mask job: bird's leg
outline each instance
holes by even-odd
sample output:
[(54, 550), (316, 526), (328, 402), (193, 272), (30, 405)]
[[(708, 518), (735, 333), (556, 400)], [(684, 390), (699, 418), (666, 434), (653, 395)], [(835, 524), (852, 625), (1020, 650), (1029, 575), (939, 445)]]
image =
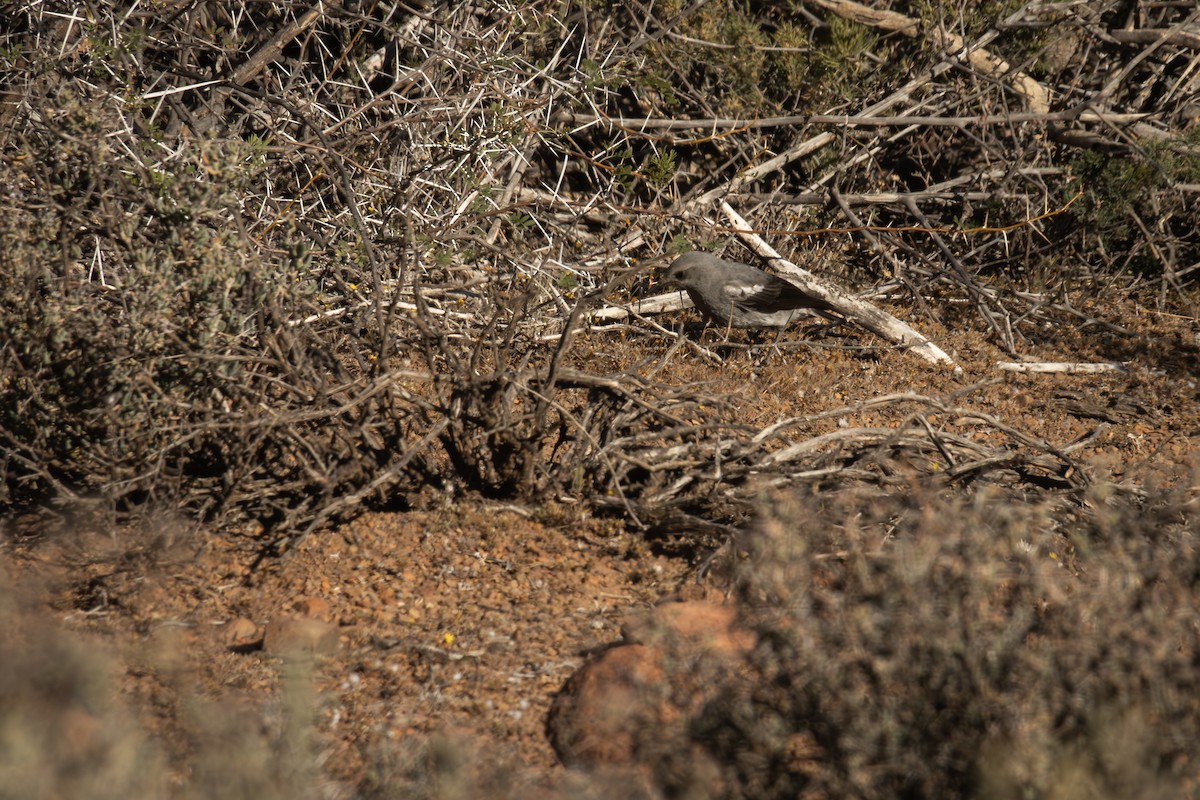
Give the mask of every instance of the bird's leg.
[[(782, 351), (779, 346), (779, 342), (782, 336), (784, 327), (777, 327), (770, 343), (766, 348), (759, 366), (765, 367), (769, 361), (772, 353), (777, 353), (782, 357)], [(759, 336), (758, 331), (754, 331), (757, 338)]]

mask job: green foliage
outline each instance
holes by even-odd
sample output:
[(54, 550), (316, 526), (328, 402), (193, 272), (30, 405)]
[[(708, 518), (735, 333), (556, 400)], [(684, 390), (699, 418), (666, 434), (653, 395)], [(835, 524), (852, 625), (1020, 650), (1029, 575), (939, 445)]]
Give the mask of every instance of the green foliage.
[(631, 80), (636, 85), (656, 93), (665, 108), (674, 108), (679, 106), (681, 102), (673, 84), (661, 75), (654, 73), (649, 73), (642, 75), (636, 75)]
[(581, 87), (586, 94), (590, 95), (604, 85), (603, 80), (603, 75), (600, 64), (591, 59), (582, 59), (578, 68), (584, 77)]
[(923, 27), (931, 29), (947, 29), (970, 40), (978, 37), (998, 22), (1024, 5), (1020, 0), (986, 0), (979, 2), (972, 0), (916, 0), (912, 4), (914, 13), (921, 21)]
[(613, 147), (605, 156), (602, 163), (610, 168), (614, 183), (627, 191), (632, 191), (636, 185), (635, 176), (635, 166), (633, 149), (631, 145), (625, 144)]
[(668, 149), (650, 156), (644, 163), (641, 171), (650, 185), (659, 188), (663, 188), (669, 183), (676, 173), (678, 157), (676, 151)]
[(814, 49), (810, 42), (810, 32), (808, 28), (790, 21), (785, 21), (780, 24), (775, 33), (775, 43), (785, 50), (775, 55), (773, 60), (775, 68), (779, 71), (786, 86), (797, 92), (812, 80), (813, 69)]
[(1085, 149), (1072, 160), (1072, 169), (1079, 178), (1084, 192), (1077, 215), (1088, 229), (1099, 238), (1106, 249), (1117, 251), (1131, 248), (1133, 240), (1141, 234), (1137, 218), (1146, 224), (1147, 211), (1153, 215), (1148, 220), (1159, 226), (1188, 225), (1186, 217), (1191, 209), (1180, 204), (1173, 185), (1200, 181), (1200, 129), (1194, 128), (1180, 135), (1148, 142), (1142, 152), (1116, 155)]
[(512, 212), (508, 217), (508, 222), (514, 233), (520, 233), (531, 230), (536, 227), (536, 222), (532, 216), (525, 212)]
[[(715, 43), (716, 47), (699, 44), (663, 44), (652, 49), (655, 61), (661, 61), (685, 72), (694, 72), (697, 85), (711, 92), (710, 99), (721, 114), (727, 116), (755, 116), (765, 109), (762, 87), (769, 60), (764, 48), (771, 42), (759, 21), (737, 3), (722, 0), (706, 4), (695, 13), (685, 17), (679, 33), (704, 42)], [(652, 69), (664, 75), (670, 73), (665, 67)]]
[[(665, 249), (676, 256), (681, 255), (692, 250), (697, 249), (688, 238), (676, 234), (668, 243)], [(707, 247), (701, 249), (708, 249)]]
[(830, 88), (827, 89), (840, 99), (848, 99), (858, 87), (855, 81), (871, 68), (870, 62), (864, 57), (865, 53), (874, 51), (878, 38), (866, 27), (839, 17), (830, 19), (828, 42), (816, 51), (815, 78)]

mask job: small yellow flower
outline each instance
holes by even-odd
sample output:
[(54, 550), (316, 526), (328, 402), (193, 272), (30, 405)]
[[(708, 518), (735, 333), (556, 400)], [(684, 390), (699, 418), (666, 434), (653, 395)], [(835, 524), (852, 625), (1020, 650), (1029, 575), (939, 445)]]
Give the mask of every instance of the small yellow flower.
[(448, 646), (453, 644), (456, 639), (455, 635), (449, 631), (443, 633), (443, 640), (444, 644)]

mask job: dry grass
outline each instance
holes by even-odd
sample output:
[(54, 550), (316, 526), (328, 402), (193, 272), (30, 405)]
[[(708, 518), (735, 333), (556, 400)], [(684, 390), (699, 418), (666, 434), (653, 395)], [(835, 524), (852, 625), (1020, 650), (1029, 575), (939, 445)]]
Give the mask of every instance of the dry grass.
[[(262, 524), (276, 542), (341, 520), (368, 502), (404, 503), (427, 487), (533, 498), (563, 495), (615, 504), (635, 522), (647, 514), (631, 497), (662, 491), (641, 481), (646, 466), (672, 486), (731, 447), (697, 430), (690, 403), (720, 410), (726, 401), (692, 386), (689, 400), (661, 378), (672, 357), (651, 358), (620, 373), (572, 355), (575, 327), (595, 305), (647, 290), (651, 265), (663, 251), (722, 242), (710, 202), (720, 196), (745, 209), (788, 256), (807, 245), (798, 232), (825, 230), (821, 249), (833, 255), (851, 235), (864, 243), (828, 266), (954, 325), (968, 324), (1014, 355), (1036, 344), (1048, 324), (1103, 324), (1071, 306), (1074, 291), (1133, 274), (1167, 298), (1184, 299), (1196, 248), (1186, 202), (1197, 166), (1175, 70), (1179, 43), (1113, 44), (1106, 16), (1010, 9), (1000, 29), (987, 10), (932, 3), (916, 18), (862, 17), (757, 16), (727, 1), (659, 20), (663, 34), (644, 34), (637, 7), (547, 3), (381, 10), (192, 8), (164, 17), (135, 8), (70, 19), (31, 6), (4, 35), (3, 238), (4, 350), (0, 430), (6, 505), (19, 508), (88, 504), (125, 514), (151, 504), (179, 507), (212, 525)], [(741, 430), (734, 460), (795, 480), (815, 465), (768, 461), (767, 426), (716, 413), (713, 431)], [(1043, 106), (1042, 89), (1080, 100), (1107, 80), (1104, 113), (1072, 119)], [(952, 20), (978, 38), (979, 58), (960, 64), (934, 29)], [(654, 343), (670, 341), (663, 328), (636, 321), (623, 330)], [(1090, 71), (1068, 81), (1046, 66), (1052, 57)], [(1145, 25), (1169, 27), (1177, 10), (1162, 8)], [(687, 449), (685, 471), (656, 463)], [(1139, 216), (1146, 203), (1162, 211), (1154, 225)], [(1163, 101), (1146, 107), (1148, 87), (1160, 87)], [(1001, 52), (1021, 67), (997, 72)], [(839, 129), (830, 109), (851, 111)]]
[[(833, 370), (913, 369), (868, 336), (846, 331), (814, 351), (780, 350), (685, 336), (636, 314), (603, 330), (587, 330), (593, 309), (655, 292), (652, 268), (671, 253), (698, 246), (745, 258), (714, 203), (728, 201), (784, 253), (898, 309), (941, 342), (952, 331), (1010, 359), (1057, 349), (1167, 373), (1180, 386), (1200, 378), (1194, 320), (1200, 245), (1195, 197), (1200, 180), (1190, 19), (1178, 3), (1141, 8), (1135, 24), (1119, 8), (942, 2), (869, 8), (848, 4), (604, 3), (547, 0), (531, 3), (388, 5), (85, 5), (68, 16), (37, 3), (14, 12), (0, 39), (0, 449), (0, 507), (7, 521), (86, 518), (108, 529), (169, 512), (270, 555), (372, 507), (412, 508), (467, 494), (528, 503), (569, 503), (655, 533), (703, 532), (724, 540), (751, 516), (765, 494), (863, 492), (887, 509), (918, 485), (928, 498), (1035, 504), (1062, 534), (1085, 542), (1106, 531), (1099, 486), (1126, 515), (1158, 498), (1133, 478), (1105, 478), (1079, 455), (1107, 435), (1103, 425), (1051, 441), (979, 397), (977, 387), (912, 372), (911, 391), (839, 397)], [(827, 749), (856, 725), (876, 726), (868, 753), (916, 777), (866, 779), (850, 768), (820, 784), (836, 794), (935, 790), (940, 785), (906, 759), (919, 752), (938, 773), (963, 779), (967, 755), (904, 750), (891, 709), (869, 719), (831, 708)], [(1173, 337), (1114, 325), (1102, 304), (1117, 294), (1182, 318)], [(1122, 559), (1100, 546), (1095, 570), (1160, 570), (1172, 592), (1192, 588), (1154, 557)], [(117, 725), (100, 764), (158, 758)], [(1070, 639), (1092, 614), (1125, 614), (1098, 594), (1047, 636)], [(1074, 763), (1087, 764), (1089, 717), (1059, 713)], [(794, 725), (813, 712), (811, 697), (780, 697), (778, 715)], [(1146, 411), (1114, 401), (1098, 411), (1064, 400), (1104, 424)], [(1092, 709), (1134, 720), (1160, 713), (1137, 701)], [(1020, 724), (979, 711), (996, 732), (1015, 736)], [(987, 549), (961, 562), (990, 569), (1003, 557)], [(903, 598), (918, 590), (895, 574), (882, 583)], [(123, 768), (125, 794), (155, 793)], [(66, 666), (63, 680), (74, 698), (82, 669)], [(1122, 542), (1152, 533), (1128, 520)], [(34, 749), (56, 734), (32, 724)], [(764, 677), (801, 681), (776, 663)], [(1181, 753), (1152, 740), (1155, 760)], [(1050, 787), (1040, 766), (1027, 785)]]

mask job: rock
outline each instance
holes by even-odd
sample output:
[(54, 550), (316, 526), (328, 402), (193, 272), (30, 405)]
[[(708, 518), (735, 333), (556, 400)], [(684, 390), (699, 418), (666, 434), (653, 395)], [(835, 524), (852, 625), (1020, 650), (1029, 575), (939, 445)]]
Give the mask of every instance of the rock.
[(222, 629), (225, 644), (231, 648), (242, 648), (262, 640), (258, 633), (258, 626), (252, 621), (243, 617), (238, 617), (228, 622)]
[(272, 621), (266, 627), (263, 643), (263, 649), (270, 654), (280, 656), (312, 656), (327, 655), (336, 651), (339, 645), (339, 632), (337, 626), (321, 620), (302, 617), (284, 617)]
[(725, 687), (735, 679), (755, 641), (753, 633), (738, 626), (734, 609), (702, 602), (668, 603), (629, 619), (622, 628), (627, 641), (600, 651), (571, 676), (554, 700), (547, 719), (546, 732), (561, 761), (568, 766), (639, 768), (655, 772), (654, 783), (670, 782), (671, 759), (684, 759), (692, 764), (689, 781), (703, 778), (715, 792), (719, 779), (716, 768), (700, 747), (686, 739), (690, 721), (709, 702), (722, 696)]
[(311, 597), (300, 597), (294, 605), (298, 616), (330, 623), (335, 619), (329, 602), (321, 598)]
[(645, 702), (655, 687), (661, 685), (664, 676), (659, 652), (640, 644), (626, 644), (612, 647), (595, 656), (572, 675), (554, 700), (547, 720), (547, 730), (551, 743), (562, 762), (568, 766), (630, 763), (636, 749), (634, 737), (639, 726), (661, 724), (664, 710), (659, 705)]
[(629, 616), (622, 624), (622, 635), (626, 641), (648, 644), (663, 644), (701, 650), (731, 658), (737, 658), (749, 652), (755, 642), (754, 633), (738, 626), (735, 610), (731, 607), (698, 601), (674, 603), (665, 603), (645, 612)]

